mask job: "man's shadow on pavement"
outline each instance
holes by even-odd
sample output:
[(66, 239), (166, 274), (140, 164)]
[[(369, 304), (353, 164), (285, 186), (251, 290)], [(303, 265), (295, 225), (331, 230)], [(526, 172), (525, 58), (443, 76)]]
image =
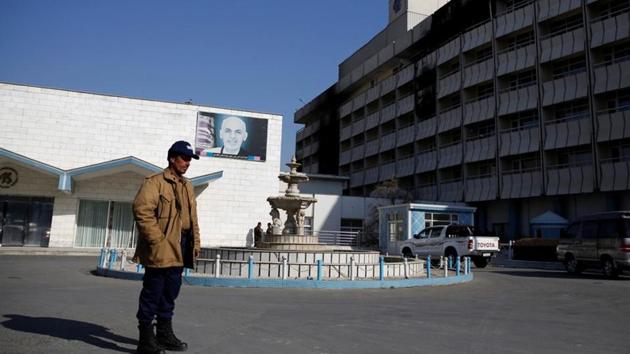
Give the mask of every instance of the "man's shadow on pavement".
[(122, 352), (135, 353), (135, 349), (133, 350), (118, 345), (115, 343), (122, 343), (136, 346), (138, 344), (137, 340), (121, 336), (111, 332), (108, 328), (90, 323), (59, 318), (43, 317), (32, 317), (14, 314), (5, 314), (4, 317), (10, 319), (0, 323), (5, 327), (12, 330), (50, 336), (68, 340), (74, 340), (84, 342), (100, 348)]

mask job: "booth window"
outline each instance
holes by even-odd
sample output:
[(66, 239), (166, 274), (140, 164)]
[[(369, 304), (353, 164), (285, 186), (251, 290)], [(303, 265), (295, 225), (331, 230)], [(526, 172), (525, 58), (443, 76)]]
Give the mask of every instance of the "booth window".
[(459, 219), (458, 214), (442, 213), (425, 213), (425, 227), (442, 226), (459, 223)]
[(388, 231), (389, 241), (392, 242), (400, 241), (404, 241), (403, 218), (399, 213), (393, 213), (388, 215)]
[(89, 247), (130, 248), (134, 248), (136, 243), (136, 238), (137, 232), (134, 221), (131, 203), (106, 201), (80, 200), (75, 243), (75, 247)]

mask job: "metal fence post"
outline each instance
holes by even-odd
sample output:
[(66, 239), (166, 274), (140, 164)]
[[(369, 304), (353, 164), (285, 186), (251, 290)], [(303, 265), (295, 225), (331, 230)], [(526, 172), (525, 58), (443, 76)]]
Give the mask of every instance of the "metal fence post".
[(104, 266), (104, 261), (105, 251), (106, 253), (105, 248), (101, 248), (97, 266), (101, 268), (105, 267)]
[(445, 259), (444, 270), (444, 276), (445, 278), (448, 277), (448, 269), (449, 271), (448, 264), (448, 259)]
[(322, 261), (321, 259), (317, 259), (316, 264), (317, 262), (317, 272), (316, 276), (318, 281), (320, 281), (322, 277)]
[(253, 274), (254, 260), (253, 255), (251, 255), (249, 256), (248, 265), (248, 279), (252, 279), (253, 278)]
[(137, 264), (136, 267), (136, 272), (138, 273), (142, 270), (142, 266), (141, 264)]
[(456, 264), (456, 275), (459, 276), (460, 274), (460, 268), (461, 264), (460, 257), (457, 257)]
[(115, 262), (117, 257), (117, 253), (115, 249), (111, 249), (110, 252), (109, 263), (108, 265), (108, 269), (110, 272)]
[(406, 258), (404, 258), (403, 270), (404, 278), (407, 279), (408, 279), (408, 259)]
[(427, 278), (430, 279), (431, 279), (431, 257), (427, 255), (426, 262)]
[(282, 259), (282, 278), (283, 280), (286, 279), (287, 275), (287, 261), (286, 257), (283, 256)]
[(384, 256), (380, 256), (379, 263), (379, 280), (384, 280), (384, 266), (385, 268), (384, 260)]
[(354, 258), (352, 255), (350, 258), (350, 275), (351, 281), (354, 281), (355, 279), (355, 271), (354, 273), (355, 263)]
[(219, 277), (221, 273), (221, 264), (220, 260), (221, 258), (220, 254), (218, 254), (216, 255), (215, 264), (215, 277)]

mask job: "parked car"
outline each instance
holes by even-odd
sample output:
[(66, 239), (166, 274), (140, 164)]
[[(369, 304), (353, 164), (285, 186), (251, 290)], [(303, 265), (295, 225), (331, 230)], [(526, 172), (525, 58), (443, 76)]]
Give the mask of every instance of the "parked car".
[(615, 278), (625, 269), (630, 269), (630, 211), (618, 211), (590, 215), (582, 217), (578, 220), (570, 224), (566, 230), (562, 232), (557, 249), (558, 259), (563, 262), (567, 271), (573, 274), (578, 274), (588, 268), (600, 268), (606, 277)]
[(476, 236), (473, 227), (469, 225), (453, 224), (445, 226), (438, 226), (426, 228), (403, 243), (400, 249), (403, 257), (428, 256), (436, 257), (443, 256), (454, 258), (465, 256), (470, 256), (476, 267), (481, 268), (485, 267), (488, 263), (493, 255), (499, 252), (499, 237), (491, 236)]

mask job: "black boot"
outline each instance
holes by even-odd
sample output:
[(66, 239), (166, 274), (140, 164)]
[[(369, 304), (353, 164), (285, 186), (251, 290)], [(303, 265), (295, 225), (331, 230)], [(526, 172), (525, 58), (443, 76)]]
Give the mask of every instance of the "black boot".
[(187, 344), (179, 340), (175, 335), (172, 328), (172, 320), (162, 320), (158, 319), (156, 330), (156, 336), (158, 344), (165, 349), (171, 351), (186, 351), (188, 348)]
[(153, 325), (146, 327), (138, 326), (140, 334), (139, 341), (137, 348), (137, 354), (165, 354), (164, 350), (158, 343), (155, 335), (153, 329)]

